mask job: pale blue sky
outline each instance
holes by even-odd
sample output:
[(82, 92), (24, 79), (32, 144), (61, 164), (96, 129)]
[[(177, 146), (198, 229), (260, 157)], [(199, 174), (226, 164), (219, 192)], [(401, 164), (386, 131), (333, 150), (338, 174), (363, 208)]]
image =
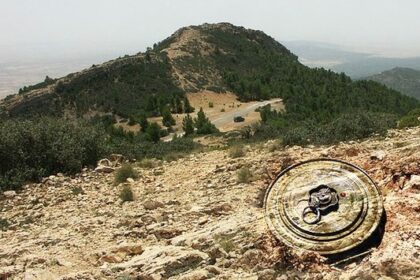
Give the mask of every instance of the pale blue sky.
[(261, 0), (257, 1), (237, 0), (151, 0), (145, 1), (121, 0), (0, 0), (0, 60), (19, 56), (43, 56), (48, 57), (61, 56), (88, 55), (93, 52), (100, 54), (105, 53), (131, 54), (143, 50), (154, 43), (163, 39), (182, 26), (225, 21), (250, 28), (262, 30), (279, 41), (304, 40), (332, 43), (345, 46), (353, 50), (371, 52), (391, 56), (420, 56), (420, 1), (410, 0), (289, 0)]

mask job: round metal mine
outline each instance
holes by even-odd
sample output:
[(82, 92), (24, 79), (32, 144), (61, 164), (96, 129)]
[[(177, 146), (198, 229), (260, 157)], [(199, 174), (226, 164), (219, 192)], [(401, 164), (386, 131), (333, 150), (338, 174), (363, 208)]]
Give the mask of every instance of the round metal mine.
[(297, 164), (281, 172), (270, 186), (265, 197), (266, 220), (271, 230), (278, 239), (291, 246), (318, 252), (322, 254), (334, 254), (348, 250), (360, 244), (370, 236), (380, 223), (383, 210), (382, 198), (376, 186), (369, 176), (361, 169), (351, 164), (339, 160), (321, 159), (315, 159)]

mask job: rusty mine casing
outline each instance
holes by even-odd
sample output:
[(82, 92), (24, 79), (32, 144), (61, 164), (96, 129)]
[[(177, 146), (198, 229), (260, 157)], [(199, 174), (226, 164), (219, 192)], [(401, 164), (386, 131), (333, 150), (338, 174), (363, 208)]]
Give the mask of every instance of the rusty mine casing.
[(267, 223), (271, 231), (279, 240), (292, 247), (313, 251), (326, 255), (341, 253), (357, 246), (370, 237), (380, 223), (383, 212), (383, 204), (381, 195), (373, 181), (363, 170), (351, 164), (339, 160), (323, 159), (315, 159), (294, 165), (281, 172), (268, 188), (265, 198), (265, 215)]

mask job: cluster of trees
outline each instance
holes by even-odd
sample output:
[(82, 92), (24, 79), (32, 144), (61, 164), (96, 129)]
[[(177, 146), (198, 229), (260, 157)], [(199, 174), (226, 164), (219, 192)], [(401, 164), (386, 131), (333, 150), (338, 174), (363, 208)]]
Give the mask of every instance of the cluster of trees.
[(183, 130), (185, 134), (183, 135), (187, 136), (192, 135), (195, 133), (199, 135), (211, 134), (214, 133), (218, 132), (218, 130), (210, 121), (206, 116), (201, 107), (198, 113), (197, 112), (197, 117), (194, 119), (188, 114), (184, 117), (182, 125)]
[(80, 171), (83, 166), (95, 164), (98, 159), (106, 152), (105, 137), (104, 131), (82, 120), (74, 121), (67, 121), (63, 119), (42, 118), (35, 120), (7, 120), (0, 122), (0, 191), (7, 189), (17, 188), (26, 181), (38, 181), (41, 177), (60, 172), (72, 174)]
[(398, 125), (399, 128), (409, 127), (420, 126), (420, 107), (409, 112), (399, 120)]
[(146, 105), (145, 107), (146, 115), (152, 116), (156, 116), (163, 115), (163, 111), (168, 110), (169, 112), (178, 114), (183, 113), (192, 113), (195, 109), (191, 106), (189, 101), (186, 96), (181, 96), (178, 94), (173, 94), (168, 100), (167, 96), (163, 98), (157, 95), (152, 94), (152, 95), (146, 97)]
[[(260, 110), (262, 124), (257, 130), (256, 135), (271, 137), (285, 137), (289, 135), (287, 142), (303, 142), (295, 139), (309, 139), (313, 143), (328, 143), (361, 137), (366, 137), (367, 133), (381, 133), (386, 128), (396, 125), (396, 119), (419, 106), (420, 104), (416, 99), (404, 95), (372, 81), (353, 81), (343, 73), (339, 74), (323, 69), (311, 69), (299, 63), (296, 57), (281, 45), (268, 36), (258, 31), (236, 30), (235, 37), (229, 29), (210, 29), (205, 31), (211, 43), (216, 45), (224, 51), (214, 52), (210, 57), (212, 64), (221, 71), (226, 88), (236, 93), (240, 100), (245, 101), (281, 97), (286, 108), (285, 112), (275, 112), (268, 107)], [(360, 133), (361, 122), (351, 122), (349, 116), (363, 120), (373, 119), (371, 124), (367, 123), (368, 129)], [(410, 121), (414, 117), (407, 117), (402, 123)], [(329, 133), (320, 133), (321, 129)]]
[(25, 183), (37, 181), (46, 176), (60, 172), (67, 174), (76, 174), (85, 166), (95, 166), (97, 161), (101, 158), (112, 153), (119, 153), (129, 158), (141, 159), (146, 157), (163, 158), (173, 153), (189, 153), (198, 146), (190, 137), (177, 138), (170, 142), (159, 141), (160, 137), (167, 135), (167, 131), (155, 123), (151, 123), (144, 127), (145, 132), (135, 133), (125, 131), (121, 128), (115, 127), (115, 119), (111, 114), (100, 117), (94, 117), (89, 122), (81, 119), (75, 120), (67, 120), (63, 118), (55, 118), (45, 117), (28, 120), (15, 119), (1, 120), (0, 125), (0, 192), (9, 189), (17, 189)]
[(54, 83), (55, 83), (56, 79), (53, 79), (48, 76), (46, 76), (43, 82), (33, 85), (28, 86), (24, 86), (24, 87), (19, 89), (18, 93), (21, 94), (28, 92), (35, 89), (43, 88)]
[(60, 82), (47, 77), (44, 82), (21, 90), (22, 93), (35, 88), (41, 88), (51, 84), (55, 84), (55, 94), (45, 94), (35, 99), (27, 101), (23, 106), (17, 106), (10, 111), (10, 116), (26, 116), (33, 117), (34, 115), (63, 116), (65, 109), (74, 109), (80, 117), (91, 109), (115, 113), (126, 118), (131, 117), (138, 118), (144, 114), (149, 117), (160, 115), (162, 107), (168, 106), (173, 113), (192, 112), (193, 110), (186, 97), (184, 91), (177, 86), (172, 76), (172, 69), (166, 54), (150, 52), (148, 56), (140, 56), (120, 58), (105, 66), (95, 66), (84, 72), (69, 75)]

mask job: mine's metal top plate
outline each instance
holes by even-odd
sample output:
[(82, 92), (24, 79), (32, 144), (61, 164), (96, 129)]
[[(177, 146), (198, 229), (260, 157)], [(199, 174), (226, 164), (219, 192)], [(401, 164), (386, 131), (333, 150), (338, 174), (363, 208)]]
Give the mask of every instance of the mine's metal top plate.
[(369, 237), (377, 227), (381, 219), (383, 209), (382, 198), (375, 184), (363, 170), (351, 164), (339, 160), (323, 159), (316, 159), (294, 165), (280, 173), (270, 186), (266, 194), (265, 201), (266, 220), (271, 230), (277, 238), (291, 246), (318, 252), (322, 254), (332, 254), (342, 252), (357, 246)]

